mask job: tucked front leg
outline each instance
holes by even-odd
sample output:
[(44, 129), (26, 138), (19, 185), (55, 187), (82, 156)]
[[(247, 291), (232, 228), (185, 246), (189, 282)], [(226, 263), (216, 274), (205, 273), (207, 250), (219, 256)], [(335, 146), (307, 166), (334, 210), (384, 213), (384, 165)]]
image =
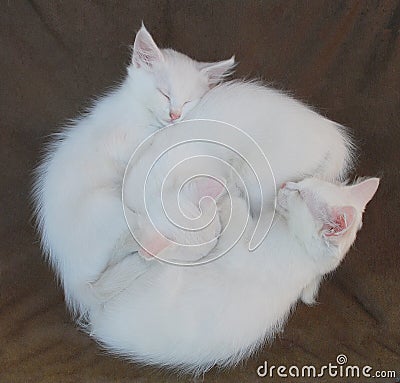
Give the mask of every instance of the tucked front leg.
[(135, 251), (135, 253), (128, 255), (117, 263), (111, 264), (104, 270), (96, 281), (88, 283), (92, 290), (93, 294), (99, 303), (103, 304), (116, 296), (128, 288), (138, 278), (146, 272), (150, 266), (148, 262), (141, 257)]

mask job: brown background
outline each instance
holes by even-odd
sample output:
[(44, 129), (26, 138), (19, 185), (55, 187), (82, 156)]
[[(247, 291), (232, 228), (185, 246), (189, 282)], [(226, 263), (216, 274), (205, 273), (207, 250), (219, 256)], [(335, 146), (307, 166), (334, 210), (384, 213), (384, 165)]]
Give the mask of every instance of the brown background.
[[(238, 76), (261, 76), (279, 88), (292, 91), (295, 96), (315, 106), (330, 118), (351, 127), (361, 150), (357, 170), (358, 175), (381, 175), (382, 181), (378, 194), (368, 207), (363, 228), (355, 245), (338, 271), (323, 285), (317, 307), (310, 308), (300, 305), (275, 343), (266, 346), (248, 362), (231, 371), (213, 371), (205, 376), (205, 382), (257, 382), (256, 367), (266, 359), (271, 364), (325, 364), (335, 361), (337, 353), (346, 353), (350, 364), (370, 365), (377, 369), (395, 369), (400, 373), (399, 271), (400, 267), (399, 238), (400, 52), (400, 3), (396, 1), (137, 1), (44, 1), (2, 0), (0, 14), (0, 106), (1, 168), (0, 349), (0, 382), (127, 382), (178, 381), (175, 375), (148, 368), (141, 368), (105, 355), (88, 337), (76, 329), (64, 307), (62, 294), (51, 272), (42, 259), (30, 216), (29, 193), (32, 172), (46, 137), (67, 119), (75, 116), (92, 97), (121, 79), (129, 59), (129, 47), (142, 19), (161, 46), (171, 46), (200, 60), (224, 59), (235, 53), (239, 62)], [(347, 381), (324, 378), (321, 382)]]

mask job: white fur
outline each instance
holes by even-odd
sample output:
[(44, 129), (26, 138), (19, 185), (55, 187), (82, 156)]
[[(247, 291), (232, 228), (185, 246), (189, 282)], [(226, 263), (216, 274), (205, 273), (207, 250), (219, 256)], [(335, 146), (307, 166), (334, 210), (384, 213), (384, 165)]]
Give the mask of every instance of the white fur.
[[(206, 64), (197, 62), (182, 54), (171, 50), (159, 50), (146, 29), (142, 27), (136, 37), (131, 64), (128, 68), (128, 74), (121, 86), (98, 100), (86, 114), (74, 121), (55, 137), (38, 169), (33, 194), (38, 225), (43, 249), (62, 282), (69, 307), (77, 314), (82, 314), (93, 299), (88, 283), (97, 279), (99, 275), (115, 257), (123, 256), (121, 242), (127, 230), (123, 215), (121, 201), (121, 184), (124, 170), (130, 156), (138, 144), (151, 133), (169, 123), (171, 108), (179, 107), (183, 118), (185, 114), (210, 88), (210, 75), (214, 83), (219, 73), (221, 81), (224, 73), (233, 67), (233, 60)], [(159, 89), (169, 92), (170, 100), (161, 94)]]
[[(264, 86), (256, 82), (231, 81), (214, 88), (204, 96), (199, 105), (188, 114), (187, 118), (203, 118), (219, 120), (229, 123), (246, 132), (257, 142), (267, 156), (279, 183), (288, 179), (300, 179), (311, 175), (321, 177), (328, 180), (333, 180), (344, 177), (349, 169), (353, 164), (353, 146), (344, 127), (323, 117), (303, 104), (281, 92)], [(249, 149), (243, 148), (241, 152), (251, 156)]]
[[(134, 255), (129, 256), (134, 267), (121, 264), (120, 273), (108, 274), (107, 270), (102, 276), (102, 284), (109, 289), (115, 282), (115, 275), (125, 275), (126, 281), (125, 290), (118, 285), (118, 293), (104, 303), (92, 308), (88, 319), (91, 334), (109, 350), (139, 362), (177, 368), (197, 374), (201, 373), (216, 365), (221, 367), (235, 364), (253, 352), (267, 338), (271, 338), (283, 325), (291, 309), (301, 297), (307, 303), (313, 303), (321, 277), (336, 268), (354, 241), (357, 231), (361, 225), (362, 213), (366, 204), (372, 197), (378, 186), (378, 179), (367, 180), (355, 187), (364, 192), (364, 198), (351, 186), (331, 184), (314, 178), (310, 178), (280, 190), (278, 198), (280, 214), (266, 240), (254, 253), (248, 252), (247, 245), (249, 238), (245, 236), (228, 254), (211, 263), (195, 267), (180, 267), (155, 261), (148, 263), (147, 270), (137, 278), (135, 263), (141, 258)], [(351, 205), (357, 213), (341, 235), (327, 240), (322, 229), (327, 222), (313, 215), (313, 208), (310, 203), (330, 207)], [(241, 212), (240, 217), (248, 214), (245, 200), (235, 196), (233, 200), (234, 209)], [(227, 224), (227, 196), (219, 204), (222, 226)], [(190, 250), (171, 245), (175, 252), (175, 257), (190, 257)], [(212, 252), (217, 252), (230, 239), (223, 234)], [(304, 200), (298, 190), (314, 194), (312, 202)], [(102, 290), (102, 286), (95, 285), (94, 289)], [(192, 201), (195, 207), (197, 201), (195, 197)]]
[[(93, 283), (100, 280), (104, 271), (131, 260), (127, 255), (139, 249), (127, 230), (122, 211), (121, 197), (121, 184), (124, 170), (131, 154), (139, 143), (151, 133), (170, 122), (170, 112), (180, 112), (183, 118), (212, 118), (232, 123), (250, 134), (266, 152), (279, 183), (288, 179), (298, 180), (308, 175), (316, 175), (328, 180), (335, 180), (343, 176), (351, 163), (351, 145), (343, 128), (312, 111), (300, 103), (277, 91), (255, 83), (235, 82), (215, 86), (233, 66), (233, 59), (215, 64), (197, 62), (173, 50), (159, 50), (146, 30), (142, 28), (138, 33), (133, 50), (132, 63), (128, 69), (128, 75), (120, 87), (97, 101), (91, 110), (65, 128), (63, 132), (56, 136), (38, 170), (34, 193), (35, 210), (43, 248), (63, 285), (68, 306), (77, 314), (84, 316), (91, 307), (97, 307), (100, 295), (93, 291)], [(268, 297), (260, 298), (263, 287), (250, 276), (261, 265), (256, 263), (244, 274), (235, 263), (221, 261), (204, 269), (211, 271), (204, 281), (210, 282), (226, 271), (227, 279), (215, 280), (219, 303), (225, 296), (230, 301), (232, 287), (235, 299), (244, 300), (243, 314), (259, 300), (268, 302)], [(215, 338), (236, 345), (239, 355), (243, 350), (243, 334), (228, 341), (222, 318), (237, 308), (232, 304), (226, 307), (215, 307), (211, 302), (193, 311), (181, 329), (189, 341), (208, 329), (196, 321), (203, 311), (213, 313), (218, 326), (209, 329)], [(173, 337), (149, 337), (133, 354), (149, 362), (170, 363), (156, 350), (166, 350), (155, 341), (160, 338), (167, 345), (175, 345), (172, 322), (166, 322), (166, 327), (158, 330)], [(202, 281), (205, 276), (194, 269), (187, 274), (178, 268), (165, 274), (162, 283), (178, 289), (181, 280), (192, 276), (193, 282), (204, 303), (210, 292)], [(109, 339), (106, 333), (99, 336), (110, 345), (116, 339), (136, 339), (144, 324), (128, 329), (115, 324), (115, 331), (122, 331)], [(250, 315), (245, 330), (248, 344), (260, 339), (261, 328), (257, 318)], [(286, 298), (283, 293), (282, 302), (271, 301), (272, 306), (279, 305), (267, 314), (269, 324), (277, 325), (275, 312), (288, 311), (288, 302), (297, 299), (293, 294)], [(197, 365), (190, 353), (182, 354), (183, 348), (175, 351), (170, 346), (171, 364)], [(155, 306), (148, 312), (149, 328), (163, 320), (170, 307)], [(150, 291), (133, 289), (130, 294), (137, 294), (137, 299), (132, 304), (135, 310), (148, 303)], [(216, 364), (218, 358), (209, 357), (210, 348), (199, 345), (199, 360), (209, 360)], [(230, 353), (219, 352), (218, 346), (214, 351), (222, 363), (238, 359)], [(237, 286), (249, 281), (249, 290), (242, 291), (229, 284), (237, 278)], [(183, 295), (183, 307), (190, 308), (189, 296)], [(98, 316), (97, 331), (107, 327), (107, 320), (101, 324)], [(242, 326), (244, 319), (239, 315), (233, 327)], [(142, 280), (152, 283), (152, 271)], [(117, 298), (108, 307), (112, 310), (113, 304), (121, 308)], [(131, 317), (131, 313), (121, 313), (120, 319)], [(131, 350), (129, 343), (120, 349)]]

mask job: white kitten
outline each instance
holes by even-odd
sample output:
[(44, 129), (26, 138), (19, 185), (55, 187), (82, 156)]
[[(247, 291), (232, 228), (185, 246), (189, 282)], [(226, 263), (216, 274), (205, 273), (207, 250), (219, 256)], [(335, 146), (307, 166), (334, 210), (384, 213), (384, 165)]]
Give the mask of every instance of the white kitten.
[[(309, 176), (316, 176), (331, 181), (340, 179), (344, 180), (353, 165), (353, 153), (354, 147), (345, 128), (334, 122), (320, 115), (300, 102), (276, 90), (255, 82), (232, 81), (220, 85), (214, 88), (204, 96), (198, 106), (188, 113), (187, 118), (192, 119), (200, 118), (217, 120), (229, 123), (249, 134), (258, 144), (267, 156), (276, 178), (276, 183), (280, 184), (286, 180), (299, 180)], [(240, 153), (246, 156), (251, 163), (254, 153), (254, 148), (243, 147), (239, 141), (237, 145)]]
[[(234, 248), (222, 257), (210, 263), (195, 267), (181, 267), (156, 261), (148, 262), (135, 255), (127, 256), (124, 261), (104, 273), (100, 280), (92, 286), (102, 300), (97, 307), (93, 306), (89, 316), (89, 327), (92, 335), (108, 349), (113, 352), (143, 363), (177, 368), (199, 374), (214, 366), (226, 366), (235, 364), (258, 348), (266, 338), (271, 338), (281, 328), (295, 303), (300, 299), (308, 303), (313, 303), (321, 277), (337, 267), (354, 241), (362, 222), (362, 212), (378, 188), (379, 180), (373, 177), (351, 186), (330, 183), (314, 178), (309, 178), (297, 183), (289, 182), (283, 185), (278, 194), (279, 214), (267, 238), (257, 250), (250, 253), (247, 246), (249, 238), (245, 235)], [(224, 228), (229, 219), (228, 208), (232, 201), (237, 214), (235, 220), (244, 218), (248, 213), (246, 201), (235, 195), (231, 200), (223, 196), (218, 200), (219, 210), (218, 220)], [(173, 254), (176, 259), (191, 258), (191, 249), (178, 246), (166, 239), (156, 251), (161, 258)], [(220, 252), (230, 240), (230, 232), (223, 232), (211, 254)], [(199, 190), (203, 190), (204, 195), (214, 195), (219, 186), (208, 180)], [(199, 194), (195, 192), (183, 196), (196, 210), (199, 200)], [(180, 230), (169, 234), (175, 240), (179, 241)], [(140, 227), (142, 222), (138, 219), (137, 223)], [(235, 221), (234, 226), (241, 225)]]
[(234, 57), (224, 61), (213, 63), (198, 62), (172, 49), (159, 49), (143, 25), (137, 34), (133, 48), (132, 64), (128, 69), (129, 79), (135, 89), (132, 98), (142, 106), (143, 110), (149, 111), (163, 126), (184, 117), (186, 113), (194, 107), (209, 89), (219, 83), (232, 72), (235, 65)]
[[(120, 87), (99, 100), (89, 112), (66, 128), (49, 147), (47, 155), (38, 170), (34, 194), (36, 212), (43, 248), (62, 282), (69, 307), (77, 314), (84, 314), (91, 304), (96, 304), (97, 300), (90, 283), (97, 280), (106, 268), (116, 264), (139, 247), (130, 238), (124, 218), (120, 196), (123, 174), (129, 158), (139, 143), (150, 134), (169, 122), (191, 117), (215, 119), (234, 124), (249, 134), (258, 142), (270, 161), (278, 183), (288, 179), (297, 180), (309, 175), (316, 175), (331, 181), (342, 176), (351, 164), (351, 144), (342, 128), (312, 111), (300, 103), (274, 90), (252, 83), (234, 82), (227, 85), (216, 85), (233, 66), (233, 59), (215, 63), (199, 63), (175, 51), (159, 49), (143, 26), (137, 35), (133, 49), (132, 62), (128, 69), (128, 75)], [(236, 143), (239, 151), (255, 163), (253, 149), (240, 140)], [(257, 195), (257, 186), (249, 182), (248, 191)], [(251, 194), (251, 205), (260, 196)], [(268, 200), (274, 196), (271, 192), (263, 196)], [(132, 197), (136, 187), (143, 187), (133, 182)], [(227, 155), (226, 160), (233, 163), (234, 159)]]
[(213, 63), (200, 63), (170, 49), (160, 50), (143, 25), (137, 34), (133, 48), (132, 62), (128, 69), (128, 75), (119, 87), (97, 101), (90, 111), (65, 128), (48, 148), (45, 158), (37, 170), (37, 176), (34, 192), (35, 207), (43, 248), (63, 285), (68, 305), (77, 313), (84, 313), (86, 306), (94, 299), (88, 283), (98, 278), (99, 274), (117, 256), (124, 257), (126, 249), (122, 248), (120, 238), (127, 230), (123, 215), (120, 195), (123, 172), (131, 154), (142, 140), (157, 129), (184, 116), (210, 88), (222, 80), (226, 73), (233, 69), (234, 59)]

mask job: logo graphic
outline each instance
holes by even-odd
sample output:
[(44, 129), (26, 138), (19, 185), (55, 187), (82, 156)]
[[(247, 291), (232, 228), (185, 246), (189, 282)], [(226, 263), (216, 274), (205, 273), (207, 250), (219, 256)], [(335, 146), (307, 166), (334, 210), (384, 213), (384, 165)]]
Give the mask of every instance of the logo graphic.
[(259, 247), (266, 237), (272, 225), (276, 204), (276, 186), (274, 174), (267, 157), (255, 140), (240, 129), (228, 123), (214, 120), (198, 119), (178, 122), (157, 131), (142, 141), (130, 157), (124, 173), (122, 188), (122, 201), (125, 220), (133, 237), (145, 254), (168, 263), (184, 266), (192, 266), (208, 263), (217, 259), (228, 252), (242, 237), (248, 251), (253, 251)]
[(347, 356), (344, 354), (339, 354), (336, 358), (336, 364), (331, 362), (322, 366), (308, 365), (299, 366), (295, 365), (285, 366), (287, 365), (276, 365), (270, 364), (266, 361), (258, 367), (256, 371), (258, 376), (262, 378), (266, 377), (269, 378), (277, 377), (282, 378), (320, 378), (324, 377), (333, 378), (396, 378), (396, 370), (374, 370), (372, 366), (367, 365), (347, 364), (348, 360)]
[(347, 363), (347, 356), (343, 354), (339, 354), (336, 359), (338, 365), (343, 365)]

